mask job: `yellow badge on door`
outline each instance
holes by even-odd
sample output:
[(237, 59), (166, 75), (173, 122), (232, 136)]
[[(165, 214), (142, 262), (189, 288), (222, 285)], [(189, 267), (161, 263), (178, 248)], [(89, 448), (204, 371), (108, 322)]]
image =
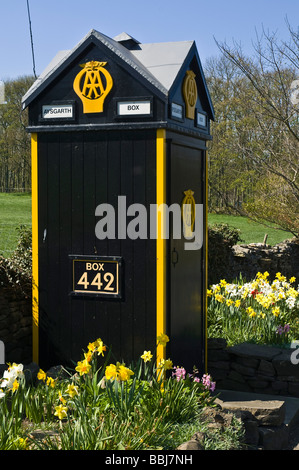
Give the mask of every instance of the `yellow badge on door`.
[(191, 238), (193, 238), (194, 234), (195, 212), (196, 207), (195, 205), (194, 192), (191, 190), (186, 190), (188, 191), (184, 191), (185, 196), (182, 202), (181, 211), (182, 209), (183, 230), (184, 236), (186, 239)]

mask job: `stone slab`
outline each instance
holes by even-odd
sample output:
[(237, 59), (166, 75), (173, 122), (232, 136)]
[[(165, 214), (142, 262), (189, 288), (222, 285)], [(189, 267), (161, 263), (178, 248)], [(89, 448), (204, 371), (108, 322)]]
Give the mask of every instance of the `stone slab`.
[(270, 401), (263, 400), (233, 401), (222, 401), (220, 398), (216, 399), (216, 403), (220, 405), (222, 409), (227, 410), (232, 412), (237, 411), (245, 411), (250, 413), (257, 421), (259, 425), (266, 426), (279, 426), (283, 424), (285, 416), (285, 405), (284, 401), (278, 400), (268, 400)]
[(283, 401), (285, 404), (285, 411), (284, 424), (291, 428), (299, 423), (299, 398), (293, 397), (283, 396), (279, 396), (279, 398), (275, 395), (268, 394), (254, 393), (241, 391), (218, 389), (216, 392), (217, 397), (224, 403), (235, 401), (234, 402), (246, 401), (245, 402), (258, 400), (262, 402), (267, 401)]

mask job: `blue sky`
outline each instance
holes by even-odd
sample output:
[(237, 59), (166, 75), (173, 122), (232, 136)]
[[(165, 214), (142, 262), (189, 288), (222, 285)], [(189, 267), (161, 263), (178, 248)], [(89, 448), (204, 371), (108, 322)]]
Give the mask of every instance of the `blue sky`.
[[(230, 45), (234, 40), (241, 44), (248, 54), (252, 53), (252, 42), (256, 36), (256, 32), (261, 33), (263, 27), (271, 32), (276, 31), (279, 38), (286, 39), (288, 35), (285, 19), (287, 18), (293, 28), (298, 29), (299, 11), (299, 0), (211, 0), (167, 0), (153, 1), (95, 0), (29, 0), (33, 34), (36, 68), (37, 75), (39, 75), (59, 50), (72, 49), (92, 28), (112, 37), (124, 31), (144, 43), (191, 40), (195, 40), (203, 65), (208, 57), (220, 55), (214, 37), (220, 42), (227, 41)], [(0, 5), (0, 80), (13, 79), (19, 76), (32, 74), (32, 60), (26, 0), (1, 0)]]

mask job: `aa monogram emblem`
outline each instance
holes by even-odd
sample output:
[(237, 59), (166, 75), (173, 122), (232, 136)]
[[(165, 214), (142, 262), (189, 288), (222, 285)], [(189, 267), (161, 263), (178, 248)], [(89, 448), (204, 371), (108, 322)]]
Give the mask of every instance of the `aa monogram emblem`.
[(184, 191), (185, 196), (182, 202), (181, 208), (182, 212), (183, 226), (184, 234), (185, 238), (192, 238), (193, 230), (194, 232), (195, 214), (195, 205), (194, 192), (191, 190), (186, 190), (188, 191)]
[(80, 64), (81, 70), (77, 75), (73, 83), (73, 87), (75, 92), (80, 98), (83, 104), (83, 113), (99, 113), (103, 112), (104, 101), (112, 88), (113, 82), (111, 75), (104, 67), (108, 62), (91, 61), (84, 64)]
[(183, 94), (185, 102), (186, 108), (186, 117), (190, 119), (194, 119), (195, 113), (195, 108), (197, 97), (197, 88), (196, 84), (195, 77), (196, 76), (194, 72), (190, 70), (187, 70), (185, 78), (183, 84)]

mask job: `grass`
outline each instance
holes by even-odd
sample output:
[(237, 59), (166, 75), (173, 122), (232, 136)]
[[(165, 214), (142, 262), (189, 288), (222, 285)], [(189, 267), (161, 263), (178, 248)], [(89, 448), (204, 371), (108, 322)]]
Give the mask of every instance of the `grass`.
[(245, 217), (221, 214), (208, 214), (208, 221), (209, 225), (225, 223), (232, 227), (236, 228), (240, 230), (240, 235), (243, 241), (239, 243), (249, 244), (250, 243), (262, 243), (264, 240), (265, 234), (268, 234), (267, 243), (272, 246), (285, 240), (293, 237), (292, 233), (278, 229), (273, 226), (270, 228), (266, 227), (261, 224), (256, 223)]
[(17, 228), (21, 225), (31, 226), (31, 194), (25, 193), (0, 193), (0, 254), (8, 257), (16, 247), (18, 239), (18, 232)]

